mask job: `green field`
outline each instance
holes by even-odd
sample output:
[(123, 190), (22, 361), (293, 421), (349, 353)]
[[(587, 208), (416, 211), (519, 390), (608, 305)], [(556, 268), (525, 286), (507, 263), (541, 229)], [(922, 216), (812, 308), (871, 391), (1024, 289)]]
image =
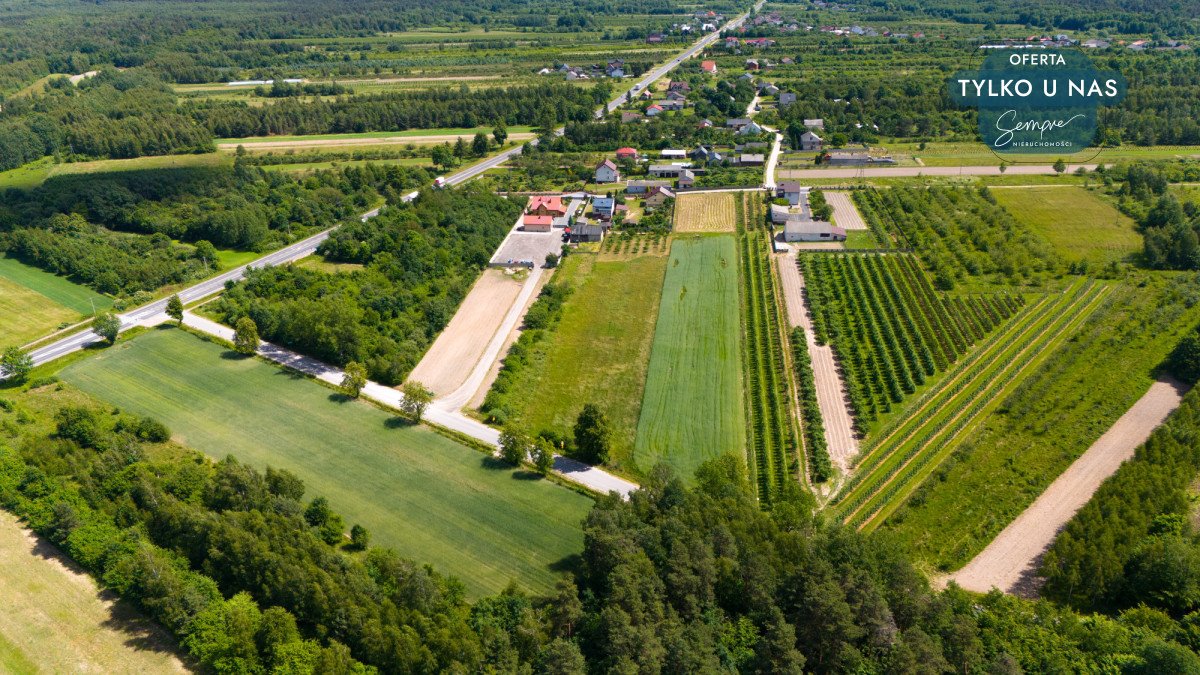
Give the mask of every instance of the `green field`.
[(93, 301), (97, 310), (111, 308), (111, 299), (61, 277), (0, 255), (0, 347), (24, 344), (54, 331), (63, 323), (76, 321), (91, 313)]
[(1135, 230), (1135, 223), (1098, 195), (1080, 187), (1063, 186), (1056, 187), (996, 189), (992, 193), (1001, 206), (1005, 207), (1016, 219), (1046, 239), (1065, 260), (1101, 263), (1123, 259), (1142, 248), (1141, 236)]
[(473, 597), (497, 592), (513, 579), (533, 591), (547, 592), (557, 580), (556, 568), (582, 549), (581, 521), (592, 503), (588, 498), (551, 482), (518, 472), (483, 454), (422, 427), (411, 427), (367, 403), (345, 401), (341, 396), (294, 373), (254, 359), (231, 358), (225, 349), (176, 329), (163, 328), (66, 367), (61, 377), (92, 395), (123, 408), (160, 419), (172, 429), (176, 439), (217, 459), (230, 454), (261, 469), (268, 465), (290, 469), (306, 482), (308, 496), (325, 495), (348, 524), (361, 523), (373, 533), (373, 542), (463, 580)]
[(1148, 389), (1157, 366), (1189, 327), (1200, 318), (1197, 292), (1188, 275), (1156, 273), (1114, 284), (1100, 307), (1077, 329), (1070, 332), (1021, 385), (998, 401), (998, 409), (964, 437), (960, 448), (882, 526), (911, 547), (918, 560), (939, 571), (957, 570), (979, 552), (1107, 429)]
[[(477, 133), (483, 133), (490, 137), (494, 128), (490, 127), (412, 129), (396, 132), (369, 132), (359, 133), (276, 136), (217, 139), (217, 145), (234, 145), (256, 142), (278, 142), (320, 140), (339, 140), (395, 138), (434, 136), (472, 136)], [(511, 134), (532, 132), (533, 127), (529, 126), (515, 125), (506, 129)]]
[(569, 256), (554, 277), (571, 283), (575, 291), (568, 297), (555, 333), (545, 343), (545, 353), (539, 357), (511, 397), (517, 407), (517, 416), (534, 432), (549, 428), (569, 433), (584, 403), (594, 403), (606, 413), (616, 433), (610, 461), (616, 467), (634, 469), (630, 465), (660, 298), (656, 290), (662, 287), (667, 257), (650, 255), (621, 261), (598, 260), (596, 255), (581, 254)]
[(647, 382), (638, 424), (634, 458), (638, 467), (645, 471), (661, 461), (670, 464), (682, 476), (690, 478), (700, 463), (724, 453), (745, 454), (745, 425), (740, 362), (740, 319), (735, 238), (728, 235), (677, 239), (673, 244), (662, 289), (660, 310), (654, 336)]

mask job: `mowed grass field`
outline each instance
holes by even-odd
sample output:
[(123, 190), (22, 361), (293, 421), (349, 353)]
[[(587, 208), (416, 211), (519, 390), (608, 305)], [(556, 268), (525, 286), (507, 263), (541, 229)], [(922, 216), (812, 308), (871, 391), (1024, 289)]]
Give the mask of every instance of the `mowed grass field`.
[(718, 193), (682, 194), (676, 198), (674, 225), (675, 231), (680, 233), (699, 232), (732, 232), (735, 228), (735, 198), (741, 198), (741, 193), (724, 192)]
[(733, 236), (712, 236), (675, 240), (668, 261), (635, 444), (635, 463), (645, 471), (661, 461), (672, 465), (681, 476), (690, 478), (701, 463), (724, 453), (745, 454), (745, 414), (742, 395), (740, 357), (740, 323), (736, 248)]
[(21, 345), (53, 332), (63, 323), (77, 321), (90, 314), (93, 301), (97, 310), (111, 308), (111, 299), (61, 277), (22, 263), (14, 259), (0, 256), (0, 348)]
[(559, 324), (546, 343), (546, 350), (511, 398), (521, 403), (517, 415), (531, 430), (556, 429), (569, 434), (584, 403), (594, 403), (608, 416), (614, 431), (614, 445), (609, 462), (619, 469), (632, 469), (631, 460), (654, 334), (667, 258), (663, 255), (644, 255), (626, 260), (598, 260), (596, 255), (578, 254), (569, 256), (555, 276), (570, 283), (574, 290), (567, 300)]
[(0, 673), (167, 673), (188, 671), (175, 653), (174, 641), (162, 630), (123, 602), (115, 602), (85, 573), (77, 569), (63, 554), (25, 529), (15, 516), (0, 510), (0, 598)]
[(496, 460), (423, 427), (413, 427), (366, 403), (346, 400), (329, 389), (291, 372), (255, 359), (232, 358), (225, 349), (175, 328), (154, 331), (65, 368), (61, 377), (95, 397), (134, 412), (155, 417), (170, 426), (177, 440), (218, 459), (229, 455), (258, 468), (283, 467), (299, 475), (307, 486), (306, 498), (325, 495), (349, 525), (360, 523), (371, 531), (373, 545), (392, 547), (403, 555), (461, 579), (473, 597), (499, 592), (511, 579), (536, 592), (547, 592), (559, 577), (555, 568), (582, 550), (581, 521), (591, 507), (591, 499), (556, 484), (510, 468)]
[(1060, 255), (1067, 260), (1100, 263), (1123, 259), (1142, 248), (1141, 236), (1135, 231), (1135, 223), (1098, 195), (1076, 186), (1057, 187), (1015, 188), (998, 189), (991, 191), (998, 203), (1011, 213), (1016, 219), (1047, 239)]

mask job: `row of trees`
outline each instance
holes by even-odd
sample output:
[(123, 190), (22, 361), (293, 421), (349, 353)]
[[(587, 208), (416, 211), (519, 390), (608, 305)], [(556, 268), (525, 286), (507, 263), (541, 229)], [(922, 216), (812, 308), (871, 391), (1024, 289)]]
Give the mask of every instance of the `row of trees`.
[(370, 222), (352, 222), (333, 232), (317, 251), (328, 261), (361, 265), (361, 270), (335, 274), (295, 266), (273, 267), (251, 270), (243, 282), (227, 290), (214, 308), (232, 326), (245, 316), (252, 319), (264, 338), (341, 367), (353, 361), (364, 365), (371, 379), (390, 385), (402, 383), (436, 335), (444, 328), (477, 276), (512, 225), (523, 205), (517, 200), (504, 199), (474, 185), (462, 190), (426, 190), (413, 203), (390, 206)]

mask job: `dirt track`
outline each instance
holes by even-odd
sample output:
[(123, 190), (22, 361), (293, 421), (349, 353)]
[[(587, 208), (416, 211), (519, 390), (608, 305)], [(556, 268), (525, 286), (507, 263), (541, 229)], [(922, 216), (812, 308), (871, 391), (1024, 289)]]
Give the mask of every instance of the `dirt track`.
[(832, 207), (834, 224), (846, 230), (868, 230), (867, 225), (847, 192), (837, 191), (826, 191), (824, 195), (828, 204)]
[(986, 548), (961, 570), (940, 581), (952, 580), (967, 589), (985, 593), (994, 587), (1007, 592), (1028, 597), (1036, 596), (1041, 580), (1035, 575), (1042, 556), (1060, 530), (1089, 499), (1104, 481), (1113, 474), (1179, 405), (1187, 387), (1176, 381), (1166, 378), (1153, 384), (1147, 392), (1074, 462), (1023, 512), (1004, 529)]
[(812, 362), (819, 409), (823, 420), (828, 450), (832, 462), (843, 471), (847, 469), (851, 458), (858, 454), (858, 444), (853, 432), (853, 425), (844, 388), (831, 346), (817, 346), (812, 328), (803, 299), (803, 278), (799, 270), (794, 253), (777, 257), (789, 325), (803, 327)]
[(453, 392), (463, 384), (482, 356), (489, 342), (500, 328), (505, 316), (520, 293), (522, 282), (515, 281), (501, 270), (487, 268), (476, 282), (449, 323), (411, 373), (410, 377), (422, 383), (440, 397)]
[[(453, 142), (460, 137), (467, 141), (472, 140), (473, 135), (452, 135), (443, 135), (327, 138), (300, 140), (268, 141), (257, 141), (241, 143), (221, 143), (217, 146), (219, 150), (233, 151), (240, 146), (248, 151), (301, 149), (318, 147), (370, 145), (405, 145), (410, 144), (419, 145), (438, 144), (446, 142)], [(509, 134), (508, 139), (515, 142), (533, 139), (536, 134), (521, 132)]]

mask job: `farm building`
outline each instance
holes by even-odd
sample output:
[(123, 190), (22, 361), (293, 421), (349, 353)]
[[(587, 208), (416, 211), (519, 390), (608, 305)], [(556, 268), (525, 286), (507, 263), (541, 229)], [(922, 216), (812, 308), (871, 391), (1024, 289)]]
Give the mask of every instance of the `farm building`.
[(687, 158), (687, 152), (682, 149), (664, 149), (660, 151), (660, 156), (665, 159), (682, 160)]
[(645, 194), (655, 187), (669, 187), (672, 182), (663, 180), (629, 180), (626, 185), (626, 194)]
[(689, 169), (684, 169), (680, 174), (677, 180), (677, 186), (680, 188), (690, 188), (694, 186), (695, 178), (695, 174)]
[(550, 232), (552, 228), (554, 217), (547, 215), (538, 215), (526, 214), (522, 220), (522, 230), (529, 232)]
[(825, 221), (799, 220), (788, 220), (784, 225), (784, 242), (846, 241), (846, 232), (843, 228), (837, 227)]
[(596, 183), (611, 183), (620, 181), (620, 173), (615, 163), (611, 160), (606, 158), (596, 167), (594, 177)]
[(579, 220), (570, 232), (569, 237), (570, 242), (575, 243), (601, 242), (606, 232), (606, 228), (599, 224), (595, 224), (585, 220)]
[(800, 138), (800, 150), (805, 151), (820, 151), (822, 148), (822, 140), (818, 135), (811, 131), (805, 131)]
[(817, 129), (824, 130), (824, 120), (821, 118), (816, 118), (812, 119), (804, 119), (802, 125), (810, 129)]
[(658, 102), (658, 105), (665, 111), (678, 111), (684, 109), (683, 101), (667, 99)]
[(623, 111), (621, 114), (621, 119), (622, 123), (628, 123), (636, 121), (642, 119), (643, 117), (642, 113), (634, 111)]
[(539, 196), (531, 197), (527, 206), (526, 212), (531, 215), (556, 217), (566, 215), (566, 209), (561, 196)]
[(677, 178), (687, 167), (677, 164), (664, 164), (660, 165), (652, 165), (648, 167), (648, 174), (657, 178)]
[(743, 166), (762, 166), (765, 162), (765, 154), (743, 154), (738, 157), (738, 165)]
[(667, 187), (656, 187), (649, 192), (644, 200), (644, 206), (647, 211), (651, 211), (661, 207), (669, 199), (674, 199), (675, 195), (673, 191)]
[(623, 147), (616, 150), (615, 155), (618, 160), (627, 159), (636, 160), (638, 157), (638, 151), (631, 147)]

